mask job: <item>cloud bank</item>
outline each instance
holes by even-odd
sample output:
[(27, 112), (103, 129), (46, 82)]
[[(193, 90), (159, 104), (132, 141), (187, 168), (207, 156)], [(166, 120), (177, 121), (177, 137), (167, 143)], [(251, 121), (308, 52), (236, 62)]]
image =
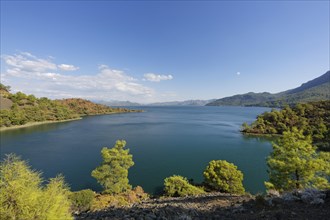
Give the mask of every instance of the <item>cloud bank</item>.
[(172, 80), (173, 78), (173, 76), (171, 75), (162, 75), (151, 73), (148, 73), (144, 74), (144, 79), (145, 81), (158, 82), (165, 80)]
[(128, 100), (142, 102), (154, 101), (155, 91), (151, 88), (144, 86), (136, 79), (123, 71), (112, 69), (105, 65), (100, 65), (96, 74), (72, 75), (63, 73), (59, 73), (59, 70), (66, 71), (72, 71), (80, 69), (70, 64), (57, 64), (50, 60), (39, 58), (29, 53), (20, 53), (18, 54), (1, 56), (4, 62), (6, 67), (5, 71), (1, 73), (1, 83), (12, 86), (14, 92), (19, 90), (29, 94), (34, 94), (40, 97), (45, 96), (51, 98), (59, 98), (78, 97), (99, 100)]

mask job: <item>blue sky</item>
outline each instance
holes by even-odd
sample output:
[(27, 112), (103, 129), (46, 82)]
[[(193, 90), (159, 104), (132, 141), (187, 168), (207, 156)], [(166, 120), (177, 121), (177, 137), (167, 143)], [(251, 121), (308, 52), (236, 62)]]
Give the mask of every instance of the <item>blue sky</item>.
[(262, 92), (266, 91), (274, 93), (293, 88), (324, 73), (330, 69), (329, 59), (329, 1), (143, 1), (1, 1), (1, 82), (11, 86), (12, 90), (54, 98), (81, 97), (96, 100), (126, 100), (145, 103), (149, 102), (217, 98), (249, 92)]

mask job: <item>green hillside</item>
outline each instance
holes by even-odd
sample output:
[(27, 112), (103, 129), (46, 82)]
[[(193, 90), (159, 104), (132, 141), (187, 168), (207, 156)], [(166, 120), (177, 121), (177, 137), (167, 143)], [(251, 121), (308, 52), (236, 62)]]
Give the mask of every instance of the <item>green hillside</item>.
[(292, 107), (287, 106), (281, 110), (276, 110), (274, 109), (270, 112), (266, 112), (260, 115), (258, 115), (256, 121), (249, 125), (244, 123), (242, 127), (242, 132), (248, 134), (254, 134), (263, 135), (267, 134), (272, 135), (281, 135), (285, 132), (292, 130), (293, 126), (304, 132), (304, 135), (309, 135), (313, 138), (313, 143), (323, 150), (330, 151), (330, 100), (327, 101), (323, 101), (313, 102), (302, 104), (297, 104)]
[(114, 113), (135, 112), (140, 112), (137, 110), (132, 110), (124, 108), (113, 108), (102, 104), (98, 104), (91, 102), (91, 101), (79, 98), (68, 98), (70, 99), (56, 100), (56, 102), (60, 104), (67, 107), (73, 111), (81, 116), (89, 115), (110, 114)]
[(78, 119), (82, 116), (88, 115), (107, 114), (130, 112), (137, 112), (136, 110), (132, 110), (121, 108), (112, 108), (108, 106), (98, 104), (82, 99), (77, 99), (51, 100), (47, 98), (37, 98), (33, 95), (27, 95), (21, 92), (14, 94), (9, 92), (10, 87), (0, 84), (0, 127), (7, 127), (23, 125), (34, 122), (52, 122), (75, 119)]
[(305, 103), (313, 101), (330, 100), (330, 71), (317, 78), (303, 84), (300, 87), (275, 94), (267, 93), (268, 92), (260, 93), (254, 93), (252, 92), (240, 95), (237, 95), (216, 100), (212, 102), (207, 104), (207, 106), (256, 106), (277, 107), (281, 107), (287, 105), (293, 105), (296, 103)]

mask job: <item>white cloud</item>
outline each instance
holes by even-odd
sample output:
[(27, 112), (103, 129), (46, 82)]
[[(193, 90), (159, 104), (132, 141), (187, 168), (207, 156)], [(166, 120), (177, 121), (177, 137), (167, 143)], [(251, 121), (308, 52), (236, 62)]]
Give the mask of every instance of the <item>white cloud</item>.
[(173, 76), (171, 75), (162, 75), (151, 73), (147, 73), (145, 74), (144, 75), (144, 80), (149, 81), (155, 82), (159, 82), (165, 80), (172, 80), (173, 78)]
[[(19, 90), (29, 94), (34, 94), (39, 97), (44, 96), (51, 98), (57, 98), (78, 97), (99, 100), (128, 100), (140, 102), (152, 102), (156, 96), (154, 90), (139, 83), (139, 81), (133, 77), (120, 70), (112, 69), (105, 65), (99, 65), (97, 74), (85, 75), (70, 75), (63, 73), (59, 73), (55, 70), (59, 70), (63, 64), (58, 65), (51, 61), (38, 58), (28, 53), (21, 53), (14, 55), (5, 55), (1, 57), (5, 61), (6, 67), (5, 72), (1, 72), (1, 80), (12, 87), (13, 92)], [(68, 64), (67, 69), (73, 68)]]
[(23, 71), (34, 72), (42, 72), (50, 70), (56, 70), (57, 68), (56, 64), (53, 63), (48, 60), (38, 58), (29, 53), (25, 52), (22, 53), (13, 55), (6, 55), (2, 56), (2, 58), (9, 67), (19, 69)]
[(75, 67), (74, 65), (66, 64), (62, 64), (58, 65), (58, 68), (65, 71), (75, 71), (79, 69), (79, 67)]
[(238, 72), (235, 74), (239, 76), (239, 75), (242, 73)]

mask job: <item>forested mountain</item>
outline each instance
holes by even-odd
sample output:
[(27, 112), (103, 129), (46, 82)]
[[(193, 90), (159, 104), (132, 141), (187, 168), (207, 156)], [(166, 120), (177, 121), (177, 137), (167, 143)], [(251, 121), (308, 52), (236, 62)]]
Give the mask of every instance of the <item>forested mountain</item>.
[(330, 71), (327, 72), (321, 76), (314, 79), (305, 83), (303, 83), (300, 87), (284, 92), (286, 94), (292, 94), (301, 92), (309, 89), (315, 87), (322, 85), (329, 84), (330, 82)]
[(312, 101), (330, 100), (330, 71), (329, 71), (319, 77), (314, 79), (303, 84), (299, 87), (289, 90), (275, 94), (267, 93), (268, 92), (260, 93), (254, 93), (252, 92), (240, 95), (237, 95), (216, 100), (212, 102), (207, 104), (207, 106), (219, 106), (223, 105), (238, 106), (260, 106), (277, 107), (281, 107), (287, 105), (292, 105), (296, 103), (304, 103)]

